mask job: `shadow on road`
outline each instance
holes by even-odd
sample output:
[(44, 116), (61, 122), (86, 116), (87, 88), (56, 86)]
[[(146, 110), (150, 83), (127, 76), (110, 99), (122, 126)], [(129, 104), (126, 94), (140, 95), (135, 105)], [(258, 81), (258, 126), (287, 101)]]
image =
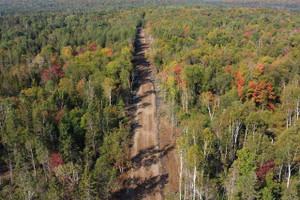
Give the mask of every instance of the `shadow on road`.
[(137, 186), (133, 188), (134, 187), (126, 187), (121, 190), (116, 192), (115, 195), (116, 199), (126, 200), (131, 199), (141, 199), (147, 196), (148, 194), (159, 193), (161, 188), (159, 186), (167, 184), (168, 176), (168, 174), (162, 174), (164, 175), (155, 176), (143, 181), (142, 182), (139, 178), (133, 177), (135, 178), (129, 178), (128, 180), (129, 184), (131, 182), (137, 183)]
[[(153, 197), (154, 194), (158, 194), (162, 195), (163, 188), (164, 188), (168, 181), (169, 175), (163, 172), (155, 172), (151, 177), (151, 166), (154, 165), (158, 166), (164, 156), (175, 149), (174, 146), (167, 145), (162, 148), (155, 144), (144, 149), (137, 149), (139, 150), (132, 155), (136, 155), (130, 159), (130, 165), (124, 171), (125, 177), (121, 180), (122, 188), (113, 194), (114, 199), (121, 199), (125, 200), (130, 199), (142, 199), (146, 197)], [(148, 47), (141, 33), (142, 28), (139, 28), (137, 33), (136, 40), (134, 44), (135, 49), (133, 63), (135, 70), (134, 80), (133, 85), (134, 97), (130, 106), (128, 106), (127, 111), (132, 120), (131, 123), (131, 139), (134, 138), (134, 134), (136, 133), (136, 129), (143, 128), (141, 123), (134, 120), (138, 115), (143, 114), (146, 116), (141, 110), (149, 106), (154, 106), (151, 101), (149, 102), (148, 96), (155, 95), (155, 89), (145, 89), (145, 87), (139, 91), (140, 88), (143, 84), (154, 83), (150, 78), (150, 68), (149, 70), (150, 63), (146, 60), (145, 51)], [(133, 172), (138, 172), (142, 173), (146, 172), (150, 172), (146, 177), (135, 175), (128, 175)], [(155, 134), (156, 127), (148, 129), (149, 133), (153, 132), (154, 138), (156, 133)], [(129, 148), (133, 147), (132, 143)], [(152, 120), (151, 118), (145, 119)], [(150, 120), (149, 124), (152, 124)], [(160, 173), (158, 176), (157, 173)]]

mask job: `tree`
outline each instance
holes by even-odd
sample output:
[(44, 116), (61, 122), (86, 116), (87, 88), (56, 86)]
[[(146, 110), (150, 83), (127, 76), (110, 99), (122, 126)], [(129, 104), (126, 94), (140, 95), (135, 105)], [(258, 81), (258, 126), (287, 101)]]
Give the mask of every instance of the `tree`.
[(51, 156), (50, 164), (50, 168), (53, 170), (60, 165), (63, 165), (63, 160), (61, 155), (56, 153), (53, 153)]
[(195, 200), (196, 198), (196, 192), (197, 188), (196, 184), (197, 174), (197, 167), (202, 160), (203, 158), (203, 156), (200, 151), (198, 146), (197, 145), (193, 145), (188, 149), (187, 156), (187, 160), (189, 164), (189, 166), (193, 168), (193, 173), (192, 184), (193, 192), (192, 199)]
[(72, 46), (64, 46), (61, 50), (62, 57), (65, 61), (66, 60), (70, 59), (73, 55), (73, 51)]
[(275, 181), (273, 180), (274, 176), (273, 172), (270, 172), (266, 174), (265, 187), (262, 188), (261, 193), (261, 199), (264, 200), (276, 200), (278, 196), (279, 192), (279, 184)]
[(83, 173), (81, 178), (80, 181), (79, 185), (80, 199), (85, 200), (92, 200), (94, 195), (93, 183), (91, 182), (92, 178), (91, 173), (88, 166), (86, 166)]
[(179, 137), (177, 141), (177, 145), (179, 152), (180, 161), (179, 176), (179, 199), (181, 200), (182, 198), (182, 186), (183, 176), (184, 160), (184, 156), (186, 153), (188, 146), (187, 142), (184, 137), (180, 137), (180, 139)]
[(214, 96), (213, 95), (211, 92), (203, 92), (200, 97), (201, 103), (205, 106), (207, 107), (209, 114), (210, 120), (213, 120), (214, 115), (215, 111), (219, 105), (218, 106), (219, 102), (219, 101), (218, 97)]
[(237, 152), (238, 158), (235, 162), (234, 162), (229, 174), (228, 173), (227, 179), (224, 183), (229, 185), (224, 187), (227, 188), (228, 195), (228, 199), (249, 199), (247, 200), (255, 199), (257, 196), (256, 188), (255, 187), (257, 181), (255, 172), (256, 168), (255, 163), (254, 163), (256, 155), (247, 150), (248, 149), (243, 148)]
[(298, 164), (299, 161), (298, 158), (300, 155), (299, 147), (300, 138), (298, 133), (298, 129), (297, 127), (293, 127), (288, 129), (279, 135), (278, 140), (275, 144), (277, 148), (278, 154), (279, 155), (284, 155), (283, 159), (282, 159), (280, 164), (286, 167), (286, 185), (287, 189), (288, 189), (290, 185), (290, 181), (292, 177), (292, 173), (295, 168)]
[(103, 89), (106, 97), (107, 97), (109, 101), (109, 105), (113, 104), (112, 103), (112, 92), (114, 88), (115, 90), (115, 81), (111, 78), (105, 78), (103, 83), (102, 84)]
[(188, 65), (184, 67), (182, 74), (184, 82), (187, 84), (189, 89), (191, 89), (193, 95), (194, 93), (195, 95), (196, 91), (198, 92), (202, 92), (198, 90), (202, 82), (203, 76), (203, 72), (202, 74), (203, 67), (198, 65)]
[[(298, 86), (297, 76), (295, 76), (295, 78), (292, 83), (286, 86), (283, 91), (282, 96), (282, 104), (284, 111), (286, 119), (286, 127), (288, 128), (293, 125), (293, 120), (296, 125), (299, 119), (300, 111), (299, 112), (300, 93), (300, 89)], [(294, 116), (294, 120), (293, 119)]]

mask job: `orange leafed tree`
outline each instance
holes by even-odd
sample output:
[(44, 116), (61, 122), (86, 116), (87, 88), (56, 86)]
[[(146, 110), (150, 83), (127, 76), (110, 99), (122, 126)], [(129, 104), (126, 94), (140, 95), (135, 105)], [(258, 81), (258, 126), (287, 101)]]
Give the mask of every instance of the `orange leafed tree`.
[(248, 85), (247, 98), (252, 101), (256, 103), (257, 105), (261, 105), (266, 104), (271, 111), (273, 111), (274, 107), (274, 101), (276, 98), (275, 92), (273, 91), (273, 87), (272, 83), (268, 82), (266, 83), (263, 81), (259, 82), (255, 81), (250, 81)]
[(238, 92), (240, 99), (241, 101), (243, 98), (243, 87), (245, 83), (245, 81), (243, 77), (241, 76), (239, 72), (235, 72), (234, 76), (235, 78), (235, 82), (237, 86)]

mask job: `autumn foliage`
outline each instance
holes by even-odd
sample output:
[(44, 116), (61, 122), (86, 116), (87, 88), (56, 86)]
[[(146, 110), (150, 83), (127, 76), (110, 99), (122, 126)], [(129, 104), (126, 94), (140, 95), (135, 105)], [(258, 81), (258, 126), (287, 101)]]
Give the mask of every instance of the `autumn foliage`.
[(82, 48), (81, 48), (77, 51), (77, 55), (80, 55), (85, 53), (85, 50)]
[(97, 47), (97, 44), (95, 43), (91, 43), (90, 46), (90, 50), (92, 51), (96, 51)]
[(50, 164), (50, 168), (53, 169), (60, 165), (63, 165), (63, 160), (61, 155), (57, 153), (53, 153), (51, 156)]
[(245, 83), (245, 81), (243, 77), (241, 76), (239, 72), (235, 72), (234, 77), (235, 75), (235, 82), (237, 86), (239, 96), (242, 101), (243, 95), (243, 87)]
[(246, 32), (244, 35), (247, 37), (250, 37), (251, 35), (251, 33), (250, 32)]
[(62, 109), (60, 110), (59, 110), (55, 118), (55, 121), (59, 122), (64, 113), (64, 110)]
[(262, 75), (264, 73), (265, 65), (263, 64), (258, 64), (255, 68), (259, 73), (259, 75)]
[(64, 77), (64, 73), (63, 69), (59, 66), (55, 65), (56, 66), (53, 66), (49, 69), (43, 71), (42, 74), (43, 80), (46, 82), (52, 80), (56, 81), (63, 77)]
[(184, 69), (184, 63), (180, 63), (176, 65), (173, 67), (174, 75), (175, 73), (175, 78), (178, 84), (182, 84), (183, 82), (182, 78), (181, 78), (183, 67)]
[(267, 104), (269, 110), (273, 111), (274, 107), (274, 101), (276, 98), (275, 92), (273, 91), (273, 87), (272, 83), (268, 82), (266, 83), (263, 81), (257, 82), (259, 81), (250, 81), (248, 85), (248, 93), (247, 91), (248, 96), (247, 96), (249, 101), (250, 100), (254, 102), (258, 105), (263, 104)]
[(259, 179), (258, 181), (260, 185), (261, 184), (262, 184), (268, 172), (273, 171), (275, 169), (275, 165), (273, 161), (268, 161), (270, 162), (264, 163), (260, 165), (259, 166), (256, 173)]

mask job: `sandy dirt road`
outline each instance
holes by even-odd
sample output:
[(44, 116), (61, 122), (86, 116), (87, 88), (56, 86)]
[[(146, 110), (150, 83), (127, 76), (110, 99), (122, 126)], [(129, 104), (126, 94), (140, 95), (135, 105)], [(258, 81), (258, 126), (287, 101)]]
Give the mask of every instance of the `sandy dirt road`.
[(131, 148), (131, 157), (132, 167), (129, 173), (131, 187), (133, 188), (129, 193), (129, 199), (158, 199), (156, 200), (163, 199), (163, 187), (167, 179), (167, 175), (164, 175), (162, 163), (163, 151), (160, 147), (159, 140), (159, 127), (157, 115), (156, 95), (154, 85), (151, 79), (151, 72), (149, 68), (149, 63), (145, 57), (145, 52), (148, 47), (146, 42), (144, 29), (139, 29), (136, 44), (135, 56), (133, 62), (134, 63), (136, 72), (138, 85), (139, 85), (136, 96), (134, 100), (136, 105), (135, 116), (135, 121), (133, 125), (133, 144)]
[[(174, 145), (170, 145), (170, 138), (161, 135), (158, 113), (158, 100), (152, 75), (150, 68), (150, 63), (146, 58), (145, 54), (147, 49), (149, 47), (145, 38), (145, 33), (143, 28), (139, 28), (135, 44), (135, 52), (133, 62), (135, 69), (135, 95), (132, 106), (130, 108), (130, 115), (132, 118), (132, 144), (130, 150), (130, 167), (124, 175), (125, 179), (123, 189), (119, 193), (119, 197), (116, 199), (137, 200), (160, 200), (165, 198), (166, 186), (168, 191), (175, 191), (169, 186), (172, 185), (176, 187), (178, 180), (172, 171), (176, 173), (177, 169), (174, 169), (174, 165), (176, 154), (174, 150)], [(172, 174), (172, 178), (168, 177)]]
[(130, 151), (131, 159), (131, 168), (128, 172), (128, 182), (130, 187), (127, 191), (127, 195), (123, 199), (144, 199), (151, 200), (156, 199), (158, 200), (163, 199), (163, 188), (167, 179), (167, 175), (163, 174), (162, 158), (163, 149), (162, 151), (159, 144), (159, 127), (157, 115), (156, 95), (154, 85), (151, 79), (151, 72), (149, 68), (149, 63), (145, 56), (145, 52), (148, 47), (146, 42), (144, 29), (139, 28), (135, 46), (135, 54), (133, 62), (135, 68), (137, 91), (134, 100), (135, 109), (133, 114), (134, 120), (132, 125), (133, 129), (132, 144)]

